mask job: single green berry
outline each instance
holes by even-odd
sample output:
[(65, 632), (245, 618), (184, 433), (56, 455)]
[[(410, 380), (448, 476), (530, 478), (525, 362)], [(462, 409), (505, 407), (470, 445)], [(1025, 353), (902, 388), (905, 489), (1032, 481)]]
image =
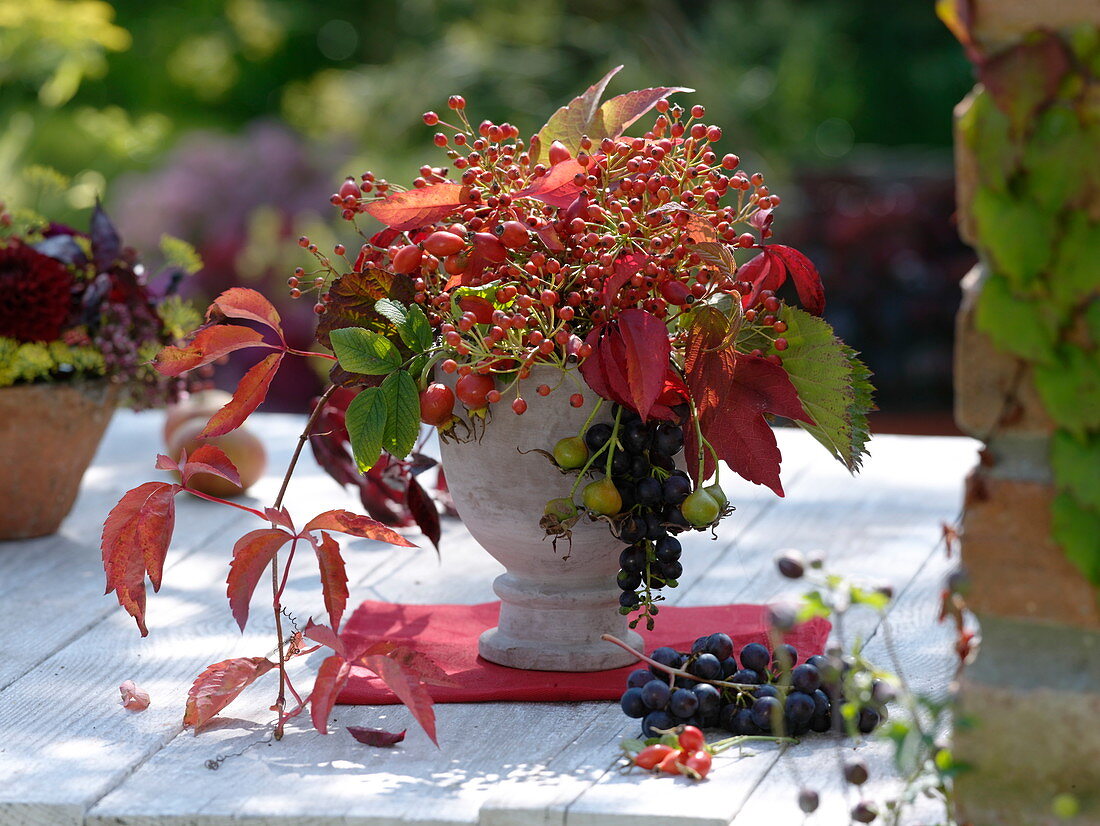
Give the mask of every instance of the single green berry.
[(610, 516), (619, 513), (622, 507), (622, 498), (612, 480), (606, 477), (589, 483), (583, 490), (582, 496), (585, 507), (589, 510), (596, 513)]
[(569, 498), (558, 498), (548, 501), (544, 510), (545, 515), (553, 516), (562, 522), (572, 518), (576, 515), (577, 511), (576, 505)]
[(705, 527), (713, 523), (717, 518), (721, 511), (719, 504), (706, 490), (696, 490), (685, 499), (681, 506), (682, 515), (695, 527)]
[(718, 504), (720, 510), (724, 510), (728, 504), (728, 498), (719, 484), (715, 483), (702, 489), (711, 496)]
[(578, 435), (561, 439), (554, 445), (553, 454), (556, 463), (563, 469), (574, 469), (582, 467), (588, 459), (589, 452), (584, 440)]

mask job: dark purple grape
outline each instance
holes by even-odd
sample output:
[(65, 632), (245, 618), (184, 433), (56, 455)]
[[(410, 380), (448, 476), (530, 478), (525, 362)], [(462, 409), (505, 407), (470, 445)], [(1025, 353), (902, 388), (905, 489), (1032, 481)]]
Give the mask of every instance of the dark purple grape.
[(669, 536), (665, 536), (655, 542), (655, 554), (658, 561), (665, 562), (670, 562), (679, 561), (682, 551), (681, 543), (675, 538)]
[(765, 733), (753, 720), (751, 708), (741, 708), (737, 712), (734, 718), (732, 732), (737, 735), (759, 735)]
[(860, 733), (867, 734), (873, 732), (881, 722), (882, 716), (878, 710), (870, 706), (863, 706), (859, 712), (857, 722), (857, 727)]
[(805, 574), (805, 563), (803, 555), (798, 550), (789, 550), (784, 552), (776, 558), (776, 562), (778, 569), (782, 576), (792, 579), (799, 579)]
[(876, 804), (872, 801), (861, 801), (852, 809), (851, 814), (852, 819), (859, 823), (871, 823), (878, 817), (878, 809)]
[(655, 679), (640, 688), (641, 698), (647, 707), (654, 710), (663, 709), (667, 706), (671, 693), (667, 683), (659, 679)]
[(796, 727), (809, 724), (816, 708), (813, 698), (808, 694), (798, 691), (789, 693), (784, 705), (784, 712), (786, 716)]
[(692, 689), (681, 688), (676, 690), (672, 693), (668, 703), (668, 710), (674, 717), (683, 718), (688, 718), (695, 714), (699, 706), (699, 699)]
[(617, 576), (617, 583), (619, 588), (624, 591), (634, 592), (640, 586), (642, 575), (636, 571), (628, 571), (620, 570)]
[(706, 727), (712, 727), (717, 725), (722, 703), (721, 692), (714, 686), (707, 684), (700, 684), (691, 689), (699, 701), (698, 714)]
[(665, 580), (677, 580), (683, 575), (683, 565), (678, 561), (670, 562), (658, 562), (655, 566), (657, 572), (660, 577)]
[(588, 428), (584, 436), (584, 441), (591, 452), (594, 453), (601, 449), (610, 439), (614, 430), (611, 425), (606, 423), (598, 423)]
[(611, 466), (611, 471), (613, 475), (618, 476), (626, 475), (630, 471), (631, 465), (631, 457), (621, 450), (615, 452), (612, 457)]
[(783, 705), (777, 697), (765, 696), (755, 702), (751, 710), (751, 718), (753, 723), (765, 732), (773, 732), (773, 721), (777, 722), (781, 719), (783, 711)]
[(758, 699), (766, 698), (768, 697), (777, 698), (781, 695), (779, 691), (775, 686), (768, 684), (764, 684), (753, 690), (752, 696)]
[(656, 678), (648, 668), (638, 668), (631, 672), (627, 680), (627, 687), (630, 688), (636, 687), (640, 688)]
[(620, 594), (619, 601), (620, 607), (629, 609), (633, 609), (640, 604), (639, 598), (635, 592), (629, 591), (624, 591)]
[(651, 454), (656, 453), (660, 455), (672, 457), (676, 455), (683, 447), (684, 442), (683, 429), (675, 425), (665, 424), (660, 426), (654, 435), (651, 445)]
[(636, 479), (646, 478), (650, 472), (651, 466), (647, 458), (643, 455), (635, 455), (631, 457), (630, 471), (630, 475)]
[(646, 426), (640, 421), (633, 421), (622, 428), (621, 435), (622, 443), (624, 448), (631, 453), (639, 454), (646, 450), (650, 442), (650, 434)]
[(646, 527), (645, 538), (656, 541), (667, 535), (667, 530), (661, 525), (661, 518), (655, 513), (649, 512), (644, 515), (644, 518)]
[(821, 684), (821, 677), (820, 673), (814, 666), (807, 664), (803, 664), (795, 667), (791, 672), (791, 684), (796, 690), (811, 694), (819, 688)]
[(719, 715), (718, 725), (723, 729), (734, 734), (739, 733), (734, 729), (736, 716), (741, 710), (737, 704), (729, 703), (722, 706)]
[[(613, 481), (622, 501), (621, 512), (628, 512), (637, 504), (635, 491), (635, 487), (632, 483), (621, 477), (617, 477)], [(617, 473), (614, 469), (613, 465), (613, 473)], [(620, 454), (616, 454), (616, 459)]]
[(691, 491), (691, 485), (690, 481), (687, 477), (676, 475), (672, 475), (663, 483), (663, 498), (666, 503), (672, 505), (680, 505), (687, 497)]
[(645, 531), (645, 522), (632, 514), (628, 514), (618, 522), (619, 537), (621, 541), (629, 545), (632, 545), (644, 539)]
[(662, 485), (657, 479), (650, 477), (646, 477), (639, 480), (635, 486), (635, 490), (637, 502), (644, 507), (649, 507), (654, 506), (660, 503), (662, 498)]
[(666, 506), (662, 514), (662, 524), (667, 528), (669, 532), (675, 534), (692, 528), (692, 526), (683, 515), (682, 511), (679, 505), (670, 505)]
[(692, 654), (699, 654), (704, 652), (707, 640), (709, 639), (708, 635), (704, 635), (694, 639), (690, 652)]
[(758, 672), (748, 669), (741, 669), (733, 673), (729, 678), (729, 682), (740, 684), (759, 685), (761, 682)]
[(695, 660), (688, 668), (689, 672), (702, 680), (715, 680), (720, 679), (722, 670), (721, 663), (713, 654), (705, 653), (698, 656)]
[(732, 656), (722, 661), (723, 679), (729, 679), (730, 676), (738, 671), (738, 665), (735, 658)]
[(720, 632), (711, 634), (708, 638), (706, 651), (715, 656), (720, 662), (732, 656), (733, 652), (733, 644), (731, 638), (726, 634)]
[(845, 763), (843, 767), (843, 774), (846, 782), (856, 786), (862, 786), (869, 778), (869, 773), (866, 765), (862, 760), (854, 759)]
[(883, 680), (875, 680), (872, 684), (872, 699), (876, 703), (883, 706), (897, 698), (895, 690), (891, 684)]
[(810, 729), (816, 732), (824, 732), (829, 730), (831, 726), (831, 705), (825, 692), (818, 688), (813, 694), (815, 709), (810, 721)]
[(642, 689), (637, 687), (631, 687), (623, 695), (620, 701), (621, 708), (628, 717), (640, 719), (646, 715), (650, 710), (643, 701), (642, 696)]
[(817, 810), (820, 802), (819, 796), (816, 791), (809, 789), (800, 789), (798, 796), (798, 804), (801, 811), (806, 814), (811, 814)]
[[(650, 655), (651, 659), (662, 665), (672, 668), (679, 668), (682, 662), (682, 655), (676, 649), (666, 646), (655, 649)], [(668, 673), (651, 664), (650, 669), (657, 677), (666, 677)]]
[(640, 572), (644, 571), (646, 560), (646, 550), (644, 545), (635, 544), (626, 548), (620, 553), (619, 562), (620, 569), (627, 571), (635, 571)]
[(669, 714), (662, 710), (655, 710), (646, 715), (642, 722), (642, 736), (646, 738), (660, 736), (661, 731), (666, 731), (673, 728), (677, 725)]
[(782, 672), (790, 671), (795, 665), (798, 659), (798, 652), (791, 644), (782, 644), (776, 648), (772, 658), (772, 665), (777, 671)]
[(759, 672), (767, 671), (771, 655), (767, 648), (763, 645), (759, 643), (751, 643), (742, 648), (739, 657), (742, 668), (749, 669)]

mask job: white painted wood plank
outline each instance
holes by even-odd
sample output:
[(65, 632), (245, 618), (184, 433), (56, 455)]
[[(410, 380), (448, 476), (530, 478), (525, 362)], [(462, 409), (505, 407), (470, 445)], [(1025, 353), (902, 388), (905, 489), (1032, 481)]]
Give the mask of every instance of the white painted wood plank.
[[(369, 752), (342, 733), (326, 739), (296, 726), (296, 741), (302, 744), (302, 770), (319, 794), (284, 802), (282, 823), (295, 823), (316, 812), (317, 798), (344, 800), (348, 773), (333, 765), (333, 754), (350, 747), (348, 760), (372, 760), (371, 766), (388, 766), (378, 787), (364, 782), (355, 795), (356, 808), (329, 812), (349, 823), (360, 817), (376, 822), (383, 812), (401, 822), (435, 822), (436, 818), (476, 823), (481, 803), (500, 789), (519, 784), (525, 797), (533, 790), (560, 795), (563, 788), (574, 788), (573, 797), (614, 762), (623, 723), (622, 714), (607, 714), (612, 704), (508, 704), (439, 706), (441, 751), (434, 750), (419, 732), (393, 752)], [(138, 823), (154, 822), (156, 812), (178, 804), (164, 800), (162, 772), (171, 772), (179, 806), (186, 810), (197, 795), (207, 795), (202, 824), (228, 822), (240, 817), (275, 817), (267, 811), (267, 768), (261, 764), (231, 784), (224, 784), (187, 755), (203, 752), (205, 735), (194, 745), (189, 738), (178, 738), (93, 810), (93, 822)], [(502, 567), (476, 546), (459, 523), (448, 523), (441, 562), (429, 554), (393, 554), (352, 593), (379, 600), (419, 602), (478, 602), (492, 599), (491, 582)], [(386, 772), (413, 773), (420, 777), (451, 777), (455, 763), (469, 764), (468, 773), (453, 779), (455, 790), (445, 814), (424, 804), (425, 785), (402, 783), (391, 789)], [(750, 522), (774, 502), (770, 493), (746, 484), (739, 497), (741, 521)], [(379, 717), (407, 719), (407, 711), (385, 708), (339, 709), (338, 718), (350, 717), (365, 725), (376, 725)], [(477, 748), (467, 756), (469, 736), (462, 732), (486, 729), (496, 731), (488, 758)], [(267, 732), (253, 729), (234, 742), (234, 752), (263, 740)], [(526, 771), (512, 768), (533, 766), (540, 776), (554, 776), (555, 783), (532, 783)], [(704, 542), (706, 553), (719, 554), (724, 543)], [(793, 477), (805, 461), (790, 461)], [(586, 718), (599, 725), (585, 730), (581, 724)], [(451, 782), (435, 794), (450, 794)], [(564, 748), (578, 738), (583, 747)], [(493, 776), (498, 784), (485, 783), (486, 774)], [(289, 737), (273, 748), (287, 747)]]

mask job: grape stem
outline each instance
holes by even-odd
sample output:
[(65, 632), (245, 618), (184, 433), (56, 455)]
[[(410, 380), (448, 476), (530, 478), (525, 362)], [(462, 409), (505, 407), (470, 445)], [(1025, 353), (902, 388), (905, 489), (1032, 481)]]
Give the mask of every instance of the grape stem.
[(742, 684), (719, 680), (713, 680), (702, 678), (681, 669), (675, 668), (662, 664), (631, 647), (630, 645), (610, 634), (603, 634), (600, 639), (613, 643), (634, 654), (638, 659), (675, 677), (682, 677), (697, 682), (707, 683), (717, 687), (735, 689), (741, 692), (751, 692), (761, 686), (751, 684)]

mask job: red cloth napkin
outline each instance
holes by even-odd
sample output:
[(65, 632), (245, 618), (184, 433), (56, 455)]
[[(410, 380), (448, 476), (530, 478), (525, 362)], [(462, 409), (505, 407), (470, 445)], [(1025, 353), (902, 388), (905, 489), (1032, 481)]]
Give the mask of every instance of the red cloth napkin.
[[(579, 673), (518, 670), (493, 664), (477, 656), (478, 635), (497, 624), (500, 602), (471, 605), (408, 605), (366, 601), (354, 613), (341, 634), (348, 646), (390, 639), (431, 657), (458, 686), (454, 687), (428, 686), (433, 701), (443, 703), (502, 701), (544, 702), (548, 701), (617, 700), (625, 689), (626, 677), (638, 664), (608, 671)], [(736, 652), (751, 641), (769, 645), (764, 605), (726, 605), (701, 607), (662, 607), (654, 631), (641, 630), (647, 653), (664, 644), (686, 652), (701, 633), (723, 631), (732, 637)], [(370, 671), (356, 666), (337, 702), (344, 704), (378, 705), (399, 703), (395, 695)], [(797, 648), (800, 661), (822, 652), (831, 626), (826, 620), (817, 617), (786, 634), (783, 639)]]

